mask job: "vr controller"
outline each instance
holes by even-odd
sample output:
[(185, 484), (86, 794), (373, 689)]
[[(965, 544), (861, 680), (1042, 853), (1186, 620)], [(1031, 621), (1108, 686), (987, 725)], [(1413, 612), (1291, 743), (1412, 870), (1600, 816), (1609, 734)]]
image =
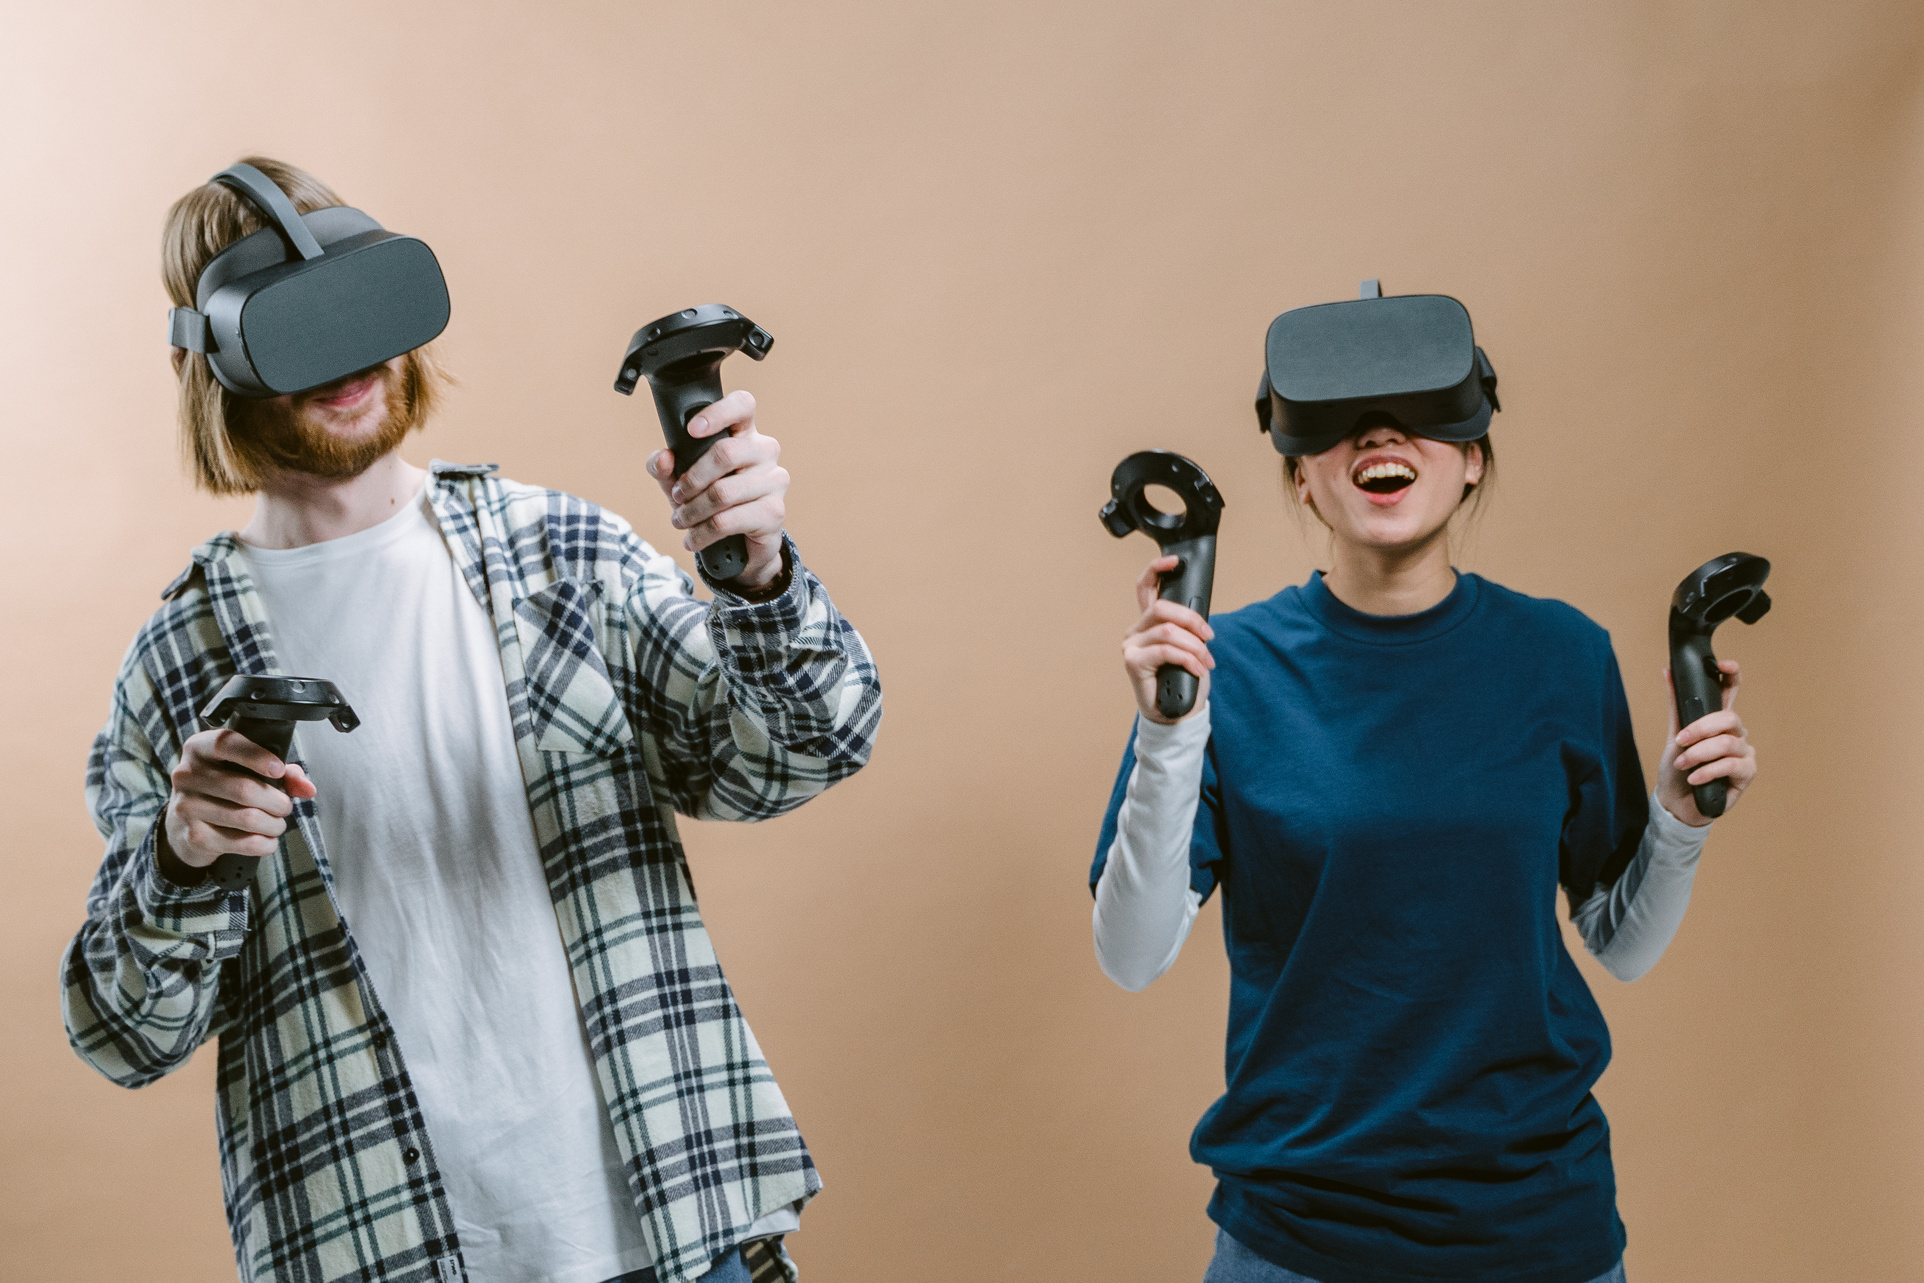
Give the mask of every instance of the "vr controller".
[[(239, 675), (230, 679), (201, 713), (204, 730), (219, 727), (235, 730), (252, 742), (284, 761), (288, 760), (296, 722), (327, 720), (340, 732), (352, 732), (360, 720), (336, 688), (328, 681), (312, 678)], [(242, 891), (258, 873), (258, 858), (231, 851), (219, 857), (208, 871), (211, 880), (226, 891)]]
[[(722, 305), (702, 305), (662, 317), (634, 333), (614, 387), (624, 395), (631, 395), (640, 379), (647, 378), (674, 463), (674, 475), (679, 477), (726, 434), (697, 438), (687, 434), (687, 424), (700, 410), (722, 398), (720, 364), (735, 351), (745, 351), (753, 360), (762, 361), (772, 348), (773, 336), (733, 309)], [(746, 537), (736, 534), (720, 540), (697, 553), (704, 569), (715, 580), (731, 580), (747, 568)]]
[[(1181, 603), (1207, 618), (1209, 613), (1218, 525), (1224, 504), (1219, 492), (1198, 464), (1178, 454), (1160, 449), (1133, 453), (1117, 466), (1111, 480), (1112, 497), (1098, 513), (1104, 527), (1117, 539), (1139, 530), (1155, 539), (1162, 553), (1180, 558), (1177, 567), (1159, 576), (1159, 597)], [(1172, 721), (1191, 712), (1200, 686), (1195, 675), (1177, 664), (1160, 665), (1157, 674), (1157, 710)], [(1143, 490), (1150, 484), (1164, 485), (1184, 499), (1184, 510), (1180, 515), (1163, 512), (1149, 502)]]
[(449, 296), (438, 262), (424, 241), (388, 231), (361, 211), (340, 205), (301, 214), (269, 177), (251, 165), (237, 164), (208, 180), (229, 187), (257, 209), (267, 225), (227, 246), (210, 260), (197, 281), (194, 308), (173, 308), (169, 314), (169, 344), (206, 355), (215, 378), (230, 392), (253, 400), (306, 391), (369, 368), (426, 344), (441, 333), (449, 319)]
[[(1704, 564), (1680, 582), (1673, 597), (1668, 626), (1671, 665), (1679, 728), (1722, 708), (1722, 676), (1711, 644), (1717, 626), (1733, 615), (1746, 624), (1754, 624), (1770, 610), (1771, 600), (1762, 589), (1771, 568), (1765, 558), (1734, 551)], [(1697, 809), (1708, 819), (1723, 815), (1726, 806), (1727, 784), (1723, 778), (1692, 787)]]

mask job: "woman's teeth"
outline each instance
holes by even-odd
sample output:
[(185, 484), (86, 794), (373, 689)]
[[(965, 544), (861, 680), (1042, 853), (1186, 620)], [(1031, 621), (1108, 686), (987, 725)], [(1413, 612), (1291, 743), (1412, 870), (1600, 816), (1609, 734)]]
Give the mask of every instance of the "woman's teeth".
[(1353, 478), (1354, 484), (1373, 493), (1392, 493), (1416, 481), (1416, 473), (1409, 465), (1395, 461), (1376, 462), (1360, 470)]

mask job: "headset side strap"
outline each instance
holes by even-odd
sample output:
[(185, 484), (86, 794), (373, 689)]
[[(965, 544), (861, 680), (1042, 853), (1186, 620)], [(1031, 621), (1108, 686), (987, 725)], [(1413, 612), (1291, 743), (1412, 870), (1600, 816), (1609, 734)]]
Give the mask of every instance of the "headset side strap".
[(203, 314), (191, 308), (175, 307), (169, 311), (169, 344), (173, 347), (204, 354), (209, 351), (211, 337), (208, 318)]

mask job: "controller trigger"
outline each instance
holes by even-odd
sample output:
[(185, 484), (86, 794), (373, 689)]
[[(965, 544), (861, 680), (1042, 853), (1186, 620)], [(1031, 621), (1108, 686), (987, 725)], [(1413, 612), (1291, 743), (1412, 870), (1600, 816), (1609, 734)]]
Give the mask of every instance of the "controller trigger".
[(1723, 675), (1718, 662), (1714, 655), (1706, 654), (1703, 658), (1702, 662), (1704, 670), (1711, 680), (1721, 687)]

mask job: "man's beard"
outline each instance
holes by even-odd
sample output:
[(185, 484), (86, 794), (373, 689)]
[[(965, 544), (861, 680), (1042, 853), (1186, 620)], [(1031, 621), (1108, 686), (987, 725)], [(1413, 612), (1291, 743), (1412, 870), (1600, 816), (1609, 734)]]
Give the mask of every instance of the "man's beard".
[(384, 393), (382, 421), (374, 433), (347, 441), (325, 427), (307, 422), (300, 413), (300, 395), (285, 403), (274, 401), (240, 401), (234, 404), (229, 433), (232, 446), (257, 472), (276, 471), (298, 473), (330, 480), (345, 480), (359, 475), (399, 446), (408, 433), (420, 426), (405, 364), (399, 370), (385, 366), (367, 372), (379, 379)]

